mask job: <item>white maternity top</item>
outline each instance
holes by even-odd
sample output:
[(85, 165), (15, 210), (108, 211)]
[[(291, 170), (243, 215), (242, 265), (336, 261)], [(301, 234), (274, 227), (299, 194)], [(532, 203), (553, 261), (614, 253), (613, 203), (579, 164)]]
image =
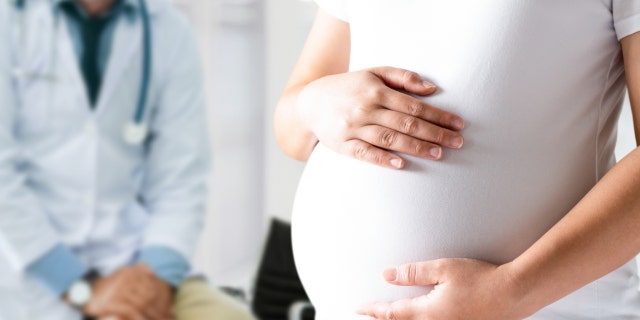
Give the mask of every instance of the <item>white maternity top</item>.
[[(565, 215), (614, 163), (616, 121), (626, 88), (619, 39), (640, 30), (640, 0), (317, 0), (322, 9), (351, 24), (351, 70), (379, 66), (392, 66), (414, 70), (439, 86), (440, 92), (423, 100), (460, 115), (466, 120), (465, 145), (461, 150), (448, 150), (440, 162), (409, 157), (405, 170), (384, 169), (337, 154), (320, 145), (314, 150), (299, 185), (294, 207), (293, 226), (294, 251), (299, 274), (321, 320), (362, 319), (353, 312), (362, 303), (412, 297), (427, 292), (428, 288), (393, 287), (382, 280), (383, 269), (402, 263), (446, 257), (470, 257), (501, 263), (515, 258)], [(636, 264), (632, 262), (539, 312), (532, 319), (640, 319), (640, 302)]]

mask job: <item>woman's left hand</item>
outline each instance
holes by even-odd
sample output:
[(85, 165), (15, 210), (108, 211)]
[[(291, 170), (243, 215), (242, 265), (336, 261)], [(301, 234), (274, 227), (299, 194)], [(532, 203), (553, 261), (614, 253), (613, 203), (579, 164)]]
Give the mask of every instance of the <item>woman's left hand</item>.
[(381, 302), (369, 304), (361, 307), (356, 313), (369, 316), (375, 319), (400, 320), (465, 319), (488, 319), (492, 320), (501, 319), (521, 319), (526, 315), (518, 314), (518, 287), (514, 285), (513, 279), (506, 267), (470, 259), (442, 259), (409, 264), (386, 270), (382, 276), (391, 284), (403, 286), (433, 286), (433, 290), (425, 295), (411, 299), (401, 300), (393, 302)]

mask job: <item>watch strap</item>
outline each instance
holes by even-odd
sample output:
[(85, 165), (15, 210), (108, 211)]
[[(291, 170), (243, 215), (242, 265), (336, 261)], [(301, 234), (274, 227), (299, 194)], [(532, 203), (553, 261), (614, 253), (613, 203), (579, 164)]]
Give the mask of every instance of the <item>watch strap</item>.
[(93, 285), (97, 279), (99, 279), (101, 275), (100, 274), (97, 270), (93, 269), (91, 269), (81, 278), (86, 281), (92, 286), (94, 286)]

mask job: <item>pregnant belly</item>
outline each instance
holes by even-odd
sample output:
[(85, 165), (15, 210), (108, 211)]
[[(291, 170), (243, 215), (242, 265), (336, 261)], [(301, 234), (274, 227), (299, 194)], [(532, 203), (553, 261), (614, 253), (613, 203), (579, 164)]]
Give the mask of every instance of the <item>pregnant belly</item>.
[(320, 145), (314, 150), (299, 184), (293, 212), (293, 248), (298, 272), (309, 295), (318, 312), (318, 319), (359, 319), (353, 312), (361, 304), (374, 301), (387, 301), (417, 296), (428, 292), (428, 287), (395, 287), (383, 282), (381, 273), (385, 268), (403, 263), (448, 257), (469, 257), (498, 263), (511, 260), (528, 247), (569, 210), (589, 188), (594, 176), (584, 171), (590, 166), (576, 166), (573, 158), (542, 160), (531, 155), (532, 151), (517, 146), (494, 149), (493, 155), (480, 147), (467, 144), (463, 150), (449, 151), (444, 159), (438, 162), (409, 157), (405, 170), (395, 170), (378, 167), (339, 155)]

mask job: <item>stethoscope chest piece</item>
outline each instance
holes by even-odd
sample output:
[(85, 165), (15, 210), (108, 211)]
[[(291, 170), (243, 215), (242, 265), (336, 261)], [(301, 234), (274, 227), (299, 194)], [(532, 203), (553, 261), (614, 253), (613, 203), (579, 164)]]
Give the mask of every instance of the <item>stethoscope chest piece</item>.
[(148, 134), (148, 127), (143, 123), (130, 122), (126, 124), (123, 133), (123, 137), (125, 141), (129, 144), (134, 145), (140, 145), (146, 138)]

